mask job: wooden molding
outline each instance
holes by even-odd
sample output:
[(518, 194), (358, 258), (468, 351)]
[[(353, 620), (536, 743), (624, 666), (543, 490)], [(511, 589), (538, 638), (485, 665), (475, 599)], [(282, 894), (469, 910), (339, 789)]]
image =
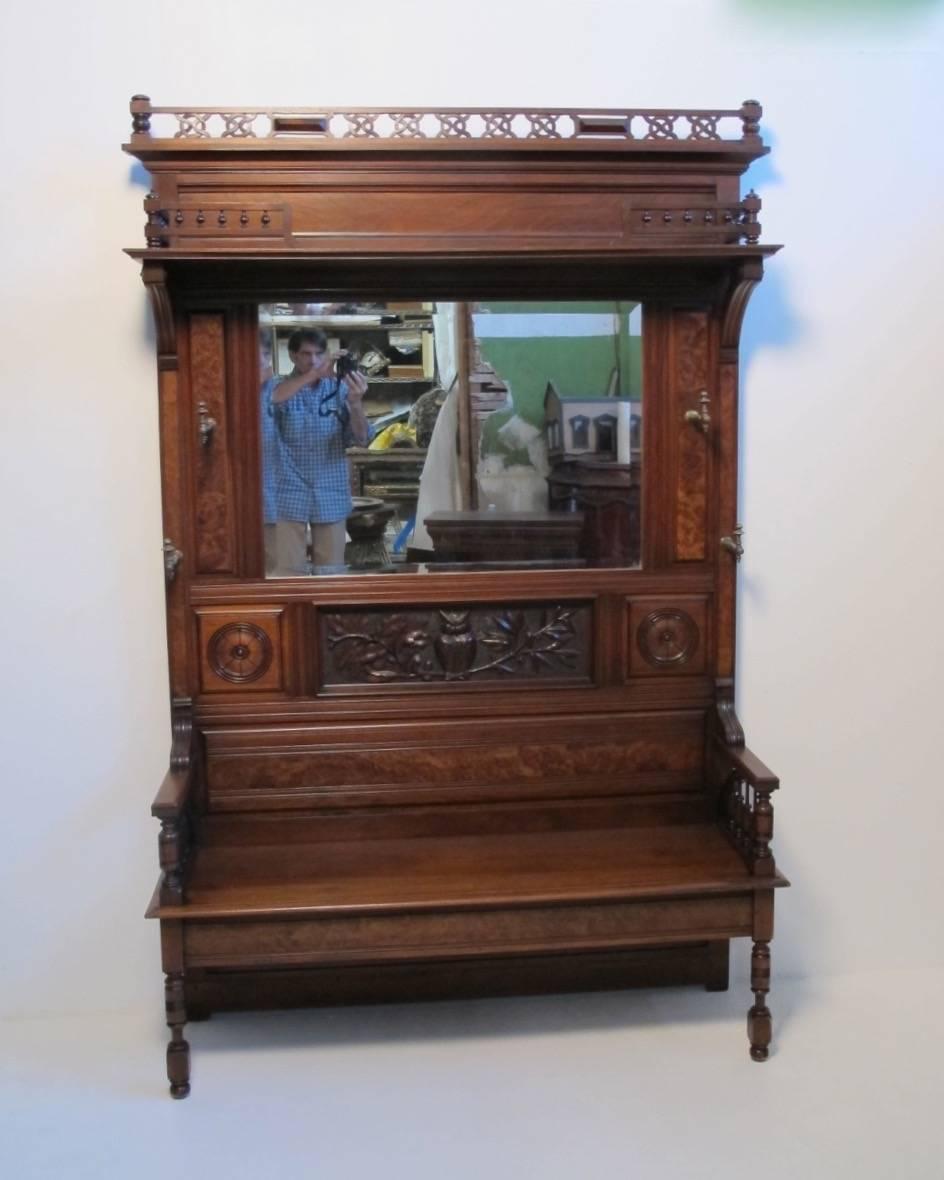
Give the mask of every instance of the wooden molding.
[(734, 747), (743, 747), (745, 743), (745, 734), (735, 710), (734, 693), (734, 681), (730, 679), (719, 679), (717, 683), (716, 716), (719, 723), (725, 744)]
[(188, 698), (175, 698), (171, 705), (172, 741), (170, 756), (170, 770), (181, 771), (189, 769), (192, 763), (193, 713), (193, 701)]
[(721, 363), (736, 363), (742, 323), (746, 308), (754, 289), (761, 280), (763, 273), (763, 263), (761, 258), (752, 258), (741, 263), (724, 311), (721, 333)]
[(167, 281), (167, 273), (164, 267), (146, 262), (142, 269), (142, 276), (154, 319), (157, 341), (158, 366), (160, 370), (177, 369), (178, 361), (174, 311)]

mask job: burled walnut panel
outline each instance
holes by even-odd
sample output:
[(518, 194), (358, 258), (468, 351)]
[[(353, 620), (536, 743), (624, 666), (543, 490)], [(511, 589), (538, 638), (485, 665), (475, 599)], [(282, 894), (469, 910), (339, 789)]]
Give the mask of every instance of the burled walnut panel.
[[(190, 436), (193, 442), (195, 489), (195, 517), (198, 573), (230, 573), (235, 571), (235, 533), (233, 515), (233, 499), (227, 450), (225, 378), (226, 364), (223, 315), (219, 313), (194, 313), (189, 320), (191, 392)], [(205, 444), (200, 442), (200, 409), (216, 423)]]
[(562, 949), (631, 946), (652, 940), (654, 931), (667, 940), (689, 940), (750, 934), (753, 905), (751, 896), (573, 904), (561, 907), (508, 907), (497, 913), (457, 912), (372, 917), (362, 916), (256, 922), (184, 922), (184, 933), (190, 964), (203, 967), (306, 964), (427, 958), (446, 953), (464, 957), (498, 953), (519, 953), (554, 945)]
[(705, 713), (695, 710), (662, 714), (591, 715), (573, 719), (500, 717), (484, 723), (475, 719), (414, 723), (382, 722), (206, 731), (207, 771), (211, 810), (328, 806), (527, 799), (701, 790)]
[(702, 391), (714, 392), (709, 376), (709, 318), (706, 311), (677, 311), (673, 314), (671, 358), (674, 412), (678, 423), (675, 538), (675, 558), (680, 561), (703, 561), (706, 555), (708, 488), (708, 458), (710, 437), (684, 418), (686, 410), (699, 410), (699, 396)]

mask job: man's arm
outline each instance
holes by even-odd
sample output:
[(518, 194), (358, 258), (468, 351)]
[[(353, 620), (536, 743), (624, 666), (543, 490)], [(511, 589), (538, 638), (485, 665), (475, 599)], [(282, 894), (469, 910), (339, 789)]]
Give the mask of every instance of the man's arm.
[(298, 393), (302, 389), (332, 375), (336, 358), (335, 354), (325, 353), (321, 360), (304, 374), (293, 374), (281, 380), (274, 390), (272, 396), (273, 405), (283, 403)]
[(295, 375), (284, 378), (274, 388), (271, 399), (273, 404), (279, 404), (288, 400), (306, 386), (312, 384), (312, 379), (309, 373), (302, 375)]

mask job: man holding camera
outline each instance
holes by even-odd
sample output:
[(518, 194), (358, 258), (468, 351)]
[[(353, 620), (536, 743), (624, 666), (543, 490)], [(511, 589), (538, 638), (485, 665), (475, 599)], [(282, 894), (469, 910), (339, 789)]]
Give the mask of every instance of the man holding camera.
[(370, 430), (362, 404), (368, 382), (345, 355), (328, 354), (326, 334), (317, 329), (294, 331), (287, 344), (294, 371), (287, 377), (271, 377), (262, 387), (263, 490), (267, 572), (307, 573), (306, 528), (311, 527), (314, 566), (344, 565), (346, 519), (353, 507), (345, 448), (368, 443)]

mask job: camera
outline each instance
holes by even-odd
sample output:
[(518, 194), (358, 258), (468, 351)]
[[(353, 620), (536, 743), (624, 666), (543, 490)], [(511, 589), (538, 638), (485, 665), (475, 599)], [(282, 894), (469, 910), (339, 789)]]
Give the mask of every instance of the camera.
[(359, 365), (359, 361), (357, 357), (350, 354), (342, 354), (337, 357), (335, 364), (335, 371), (336, 375), (339, 380), (344, 378), (350, 374), (357, 371)]

